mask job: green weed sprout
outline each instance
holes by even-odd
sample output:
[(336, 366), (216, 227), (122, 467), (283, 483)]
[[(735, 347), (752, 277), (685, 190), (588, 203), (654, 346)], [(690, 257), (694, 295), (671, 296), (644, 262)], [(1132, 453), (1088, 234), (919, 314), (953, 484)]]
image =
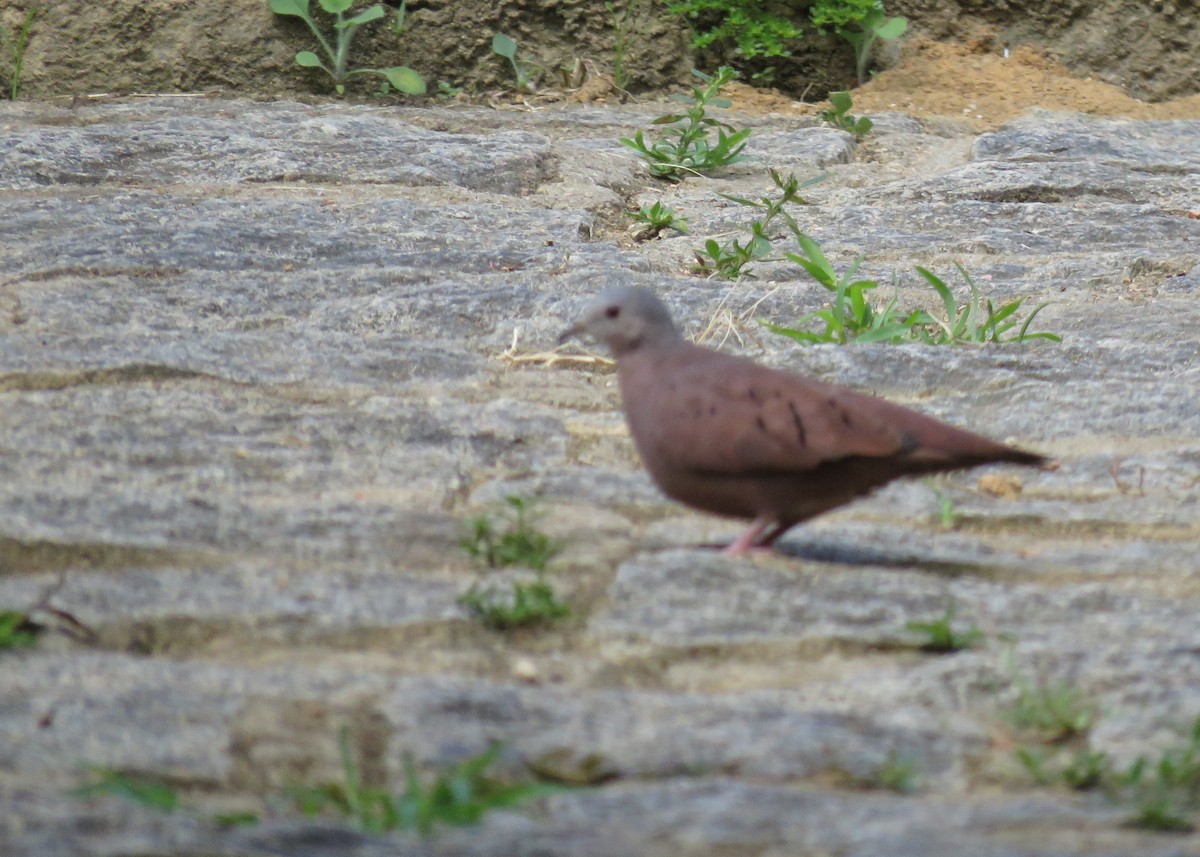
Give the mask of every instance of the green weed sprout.
[[(1047, 304), (1038, 305), (1015, 333), (1008, 333), (1019, 324), (1015, 315), (1024, 300), (1018, 299), (996, 308), (991, 301), (981, 299), (976, 285), (961, 265), (955, 265), (971, 288), (971, 300), (960, 305), (944, 281), (921, 266), (915, 270), (938, 292), (946, 311), (946, 321), (940, 320), (924, 310), (904, 311), (897, 309), (896, 297), (878, 309), (869, 302), (868, 293), (879, 286), (874, 280), (854, 279), (863, 259), (859, 257), (840, 275), (825, 256), (816, 241), (803, 233), (789, 219), (788, 224), (795, 236), (801, 253), (788, 252), (783, 256), (799, 265), (822, 286), (834, 294), (832, 304), (805, 316), (792, 327), (761, 320), (768, 329), (802, 344), (836, 344), (915, 341), (934, 345), (1024, 342), (1035, 338), (1061, 342), (1061, 337), (1053, 333), (1028, 331), (1033, 319)], [(819, 322), (824, 329), (808, 329), (813, 322)]]
[[(863, 259), (859, 257), (840, 275), (825, 256), (817, 242), (805, 234), (797, 232), (796, 239), (802, 253), (784, 253), (786, 258), (798, 264), (821, 285), (834, 294), (833, 302), (827, 308), (813, 312), (800, 319), (795, 328), (764, 322), (769, 330), (803, 344), (831, 343), (844, 345), (850, 342), (897, 342), (903, 340), (916, 325), (926, 320), (927, 314), (920, 311), (905, 313), (897, 310), (895, 297), (881, 309), (873, 308), (866, 294), (878, 286), (874, 280), (854, 279)], [(814, 321), (824, 324), (824, 330), (810, 331), (802, 327)]]
[(915, 269), (934, 289), (942, 300), (946, 313), (946, 321), (933, 320), (931, 332), (927, 330), (920, 331), (919, 338), (929, 344), (1004, 342), (1023, 342), (1030, 339), (1045, 339), (1061, 343), (1060, 335), (1044, 332), (1029, 332), (1029, 327), (1038, 313), (1049, 304), (1043, 303), (1031, 312), (1015, 335), (1004, 336), (1018, 324), (1015, 315), (1024, 300), (1018, 299), (995, 308), (990, 300), (981, 301), (976, 283), (959, 263), (954, 265), (970, 287), (971, 299), (960, 305), (945, 282), (927, 269), (919, 266)]
[(0, 651), (32, 647), (35, 643), (40, 627), (31, 622), (26, 612), (5, 609), (0, 611)]
[(508, 60), (516, 77), (517, 90), (536, 91), (535, 79), (541, 67), (527, 60), (517, 58), (518, 47), (516, 41), (503, 33), (497, 32), (493, 35), (492, 50), (495, 54)]
[(30, 7), (26, 12), (23, 19), (16, 31), (15, 36), (10, 36), (6, 29), (0, 28), (0, 43), (9, 55), (10, 76), (9, 83), (9, 96), (11, 100), (16, 100), (19, 93), (25, 55), (30, 39), (32, 25), (38, 13), (38, 9)]
[(546, 563), (561, 549), (559, 545), (534, 527), (531, 518), (532, 501), (513, 495), (505, 497), (504, 506), (498, 513), (477, 516), (468, 520), (460, 545), (472, 558), (490, 568), (524, 566), (534, 569), (536, 576), (533, 582), (514, 581), (509, 592), (474, 584), (459, 597), (459, 602), (488, 627), (499, 631), (544, 624), (569, 616), (571, 611), (568, 605), (559, 600), (545, 576)]
[(732, 280), (744, 275), (751, 276), (746, 267), (752, 262), (764, 260), (770, 255), (772, 244), (769, 228), (776, 217), (780, 218), (795, 232), (800, 228), (784, 208), (789, 204), (809, 204), (800, 191), (827, 178), (828, 174), (820, 174), (801, 181), (791, 174), (784, 177), (778, 170), (770, 169), (769, 174), (780, 195), (774, 198), (767, 196), (754, 200), (723, 193), (719, 195), (734, 202), (763, 211), (763, 217), (752, 222), (750, 240), (744, 244), (733, 238), (723, 244), (713, 239), (706, 241), (702, 249), (695, 252), (698, 269), (703, 272), (711, 272), (723, 278)]
[(535, 528), (532, 521), (534, 502), (521, 496), (511, 495), (504, 498), (503, 507), (497, 512), (468, 518), (466, 532), (460, 540), (460, 546), (468, 555), (490, 568), (521, 565), (543, 572), (547, 563), (561, 549), (558, 544)]
[(627, 212), (629, 216), (634, 222), (645, 224), (648, 232), (655, 236), (667, 229), (672, 229), (682, 234), (686, 234), (688, 226), (686, 219), (681, 216), (673, 209), (660, 201), (656, 201), (650, 206), (643, 205), (636, 211)]
[(178, 793), (173, 787), (152, 778), (125, 773), (112, 769), (99, 766), (88, 766), (87, 769), (93, 778), (92, 782), (86, 783), (71, 790), (69, 795), (80, 798), (90, 798), (104, 796), (116, 797), (148, 808), (166, 812), (174, 811), (179, 805)]
[(1156, 762), (1141, 756), (1117, 780), (1117, 787), (1124, 790), (1128, 798), (1135, 806), (1135, 813), (1129, 822), (1130, 826), (1166, 832), (1191, 832), (1197, 828), (1188, 815), (1200, 809), (1200, 717), (1196, 717), (1191, 726), (1187, 743), (1183, 747), (1165, 750)]
[[(720, 90), (738, 76), (731, 67), (722, 67), (712, 76), (694, 69), (692, 73), (702, 81), (702, 85), (693, 87), (692, 97), (674, 96), (675, 100), (689, 105), (684, 113), (665, 114), (652, 121), (655, 126), (671, 125), (670, 135), (649, 144), (640, 130), (631, 138), (620, 138), (619, 142), (639, 153), (653, 176), (674, 182), (686, 174), (700, 175), (745, 159), (742, 155), (750, 129), (738, 129), (706, 114), (709, 107), (725, 108), (732, 105), (728, 99), (718, 97)], [(715, 142), (709, 135), (716, 130)]]
[(925, 636), (925, 640), (920, 647), (922, 651), (939, 654), (952, 653), (972, 648), (982, 641), (984, 634), (978, 627), (972, 626), (962, 631), (955, 630), (953, 626), (955, 611), (954, 606), (948, 606), (942, 616), (928, 621), (910, 621), (905, 625), (908, 631)]
[[(382, 75), (394, 90), (407, 94), (423, 94), (426, 90), (425, 82), (418, 73), (407, 67), (399, 66), (380, 69), (371, 68), (347, 69), (349, 48), (357, 29), (364, 24), (384, 18), (386, 14), (383, 4), (375, 4), (349, 18), (344, 17), (356, 0), (318, 0), (318, 6), (335, 18), (333, 44), (319, 28), (309, 12), (310, 0), (270, 0), (270, 10), (278, 15), (298, 17), (305, 23), (316, 38), (326, 59), (311, 51), (299, 51), (295, 57), (296, 64), (306, 68), (320, 68), (332, 78), (337, 93), (343, 96), (348, 78), (359, 75)], [(397, 27), (403, 28), (404, 8), (402, 4), (397, 13)]]
[(507, 631), (544, 625), (571, 616), (570, 606), (559, 599), (544, 575), (539, 574), (533, 582), (513, 582), (509, 592), (474, 584), (458, 598), (459, 603), (468, 609), (484, 626), (497, 631)]
[(843, 91), (835, 91), (829, 93), (830, 108), (819, 113), (821, 120), (833, 127), (847, 132), (853, 135), (857, 140), (861, 140), (873, 127), (873, 123), (870, 118), (863, 116), (855, 116), (849, 113), (853, 105), (850, 93)]
[(428, 836), (438, 824), (461, 826), (477, 824), (489, 810), (514, 805), (523, 801), (560, 791), (561, 787), (538, 783), (510, 785), (488, 776), (487, 772), (502, 750), (502, 745), (494, 743), (484, 752), (466, 759), (429, 782), (423, 782), (417, 773), (411, 756), (405, 755), (404, 762), (406, 787), (401, 795), (393, 795), (384, 789), (365, 785), (353, 757), (348, 730), (344, 728), (339, 732), (338, 741), (343, 773), (343, 782), (292, 789), (292, 798), (301, 812), (309, 818), (329, 809), (349, 819), (365, 832), (378, 834), (395, 830), (413, 830)]
[(879, 39), (890, 40), (898, 38), (907, 31), (907, 20), (900, 16), (888, 18), (884, 11), (882, 0), (817, 0), (810, 9), (810, 18), (820, 31), (831, 30), (851, 44), (855, 52), (857, 80), (860, 84), (866, 81), (867, 69), (874, 46)]

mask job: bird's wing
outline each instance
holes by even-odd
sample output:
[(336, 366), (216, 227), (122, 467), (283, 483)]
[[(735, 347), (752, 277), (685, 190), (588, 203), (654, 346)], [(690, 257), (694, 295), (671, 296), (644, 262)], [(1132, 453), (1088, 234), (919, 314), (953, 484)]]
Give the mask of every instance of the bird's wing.
[(893, 410), (924, 420), (921, 416), (876, 399), (799, 376), (765, 367), (744, 359), (695, 347), (658, 366), (650, 394), (632, 408), (631, 423), (636, 440), (669, 466), (700, 472), (738, 473), (803, 472), (825, 463), (853, 456), (884, 457), (903, 455), (918, 447), (917, 435), (904, 424), (880, 418)]

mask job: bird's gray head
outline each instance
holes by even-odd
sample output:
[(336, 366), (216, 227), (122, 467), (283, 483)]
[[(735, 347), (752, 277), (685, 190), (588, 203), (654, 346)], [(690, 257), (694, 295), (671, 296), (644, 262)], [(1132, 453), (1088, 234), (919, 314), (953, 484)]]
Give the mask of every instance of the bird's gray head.
[(560, 344), (575, 336), (588, 335), (608, 346), (617, 358), (644, 345), (657, 346), (682, 340), (666, 307), (653, 292), (646, 288), (626, 286), (606, 289), (589, 305), (581, 319), (559, 337)]

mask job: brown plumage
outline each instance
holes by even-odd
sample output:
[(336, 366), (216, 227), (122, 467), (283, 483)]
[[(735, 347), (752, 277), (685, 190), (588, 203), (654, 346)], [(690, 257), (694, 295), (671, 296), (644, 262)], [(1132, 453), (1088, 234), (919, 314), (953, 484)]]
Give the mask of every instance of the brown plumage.
[(898, 477), (960, 469), (998, 461), (1034, 465), (1046, 463), (1042, 456), (1010, 447), (948, 425), (891, 402), (688, 343), (677, 331), (665, 306), (647, 289), (629, 287), (606, 290), (560, 341), (586, 333), (607, 345), (616, 357), (626, 418), (641, 459), (658, 487), (672, 499), (706, 512), (754, 521), (748, 530), (725, 550), (732, 555), (771, 545), (793, 525), (866, 494)]

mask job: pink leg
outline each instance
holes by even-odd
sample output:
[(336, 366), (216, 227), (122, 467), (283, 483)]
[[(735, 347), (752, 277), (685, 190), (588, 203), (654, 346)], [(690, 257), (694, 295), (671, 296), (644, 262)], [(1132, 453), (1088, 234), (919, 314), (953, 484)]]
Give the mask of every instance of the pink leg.
[(762, 534), (775, 522), (770, 518), (761, 517), (754, 520), (748, 529), (721, 551), (723, 555), (733, 557), (742, 556), (757, 545)]

